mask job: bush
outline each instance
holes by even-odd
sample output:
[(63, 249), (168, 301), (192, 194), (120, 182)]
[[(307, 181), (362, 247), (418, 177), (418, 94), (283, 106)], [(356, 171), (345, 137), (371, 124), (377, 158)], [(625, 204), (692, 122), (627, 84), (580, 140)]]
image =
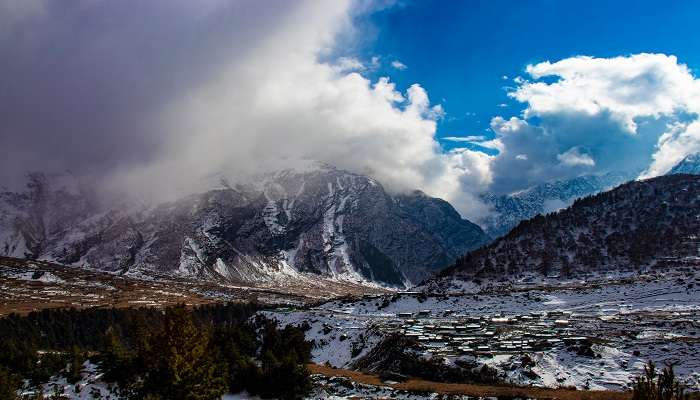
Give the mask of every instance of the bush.
[(644, 368), (644, 373), (634, 381), (632, 400), (688, 400), (690, 396), (684, 393), (684, 387), (676, 380), (672, 365), (670, 365), (663, 369), (659, 375), (657, 372), (654, 363), (650, 361)]

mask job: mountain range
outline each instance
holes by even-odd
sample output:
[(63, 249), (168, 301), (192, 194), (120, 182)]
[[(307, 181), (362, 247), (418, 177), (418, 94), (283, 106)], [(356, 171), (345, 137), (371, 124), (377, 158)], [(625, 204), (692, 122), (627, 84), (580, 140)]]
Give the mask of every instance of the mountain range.
[[(648, 220), (640, 226), (653, 225), (676, 240), (692, 231), (667, 231), (665, 227), (679, 215), (653, 214), (654, 207), (689, 207), (694, 204), (675, 205), (680, 196), (667, 198), (663, 190), (687, 190), (663, 179), (629, 183), (607, 194), (580, 201), (576, 199), (599, 193), (628, 180), (631, 174), (584, 175), (573, 179), (549, 182), (509, 195), (484, 194), (481, 199), (493, 208), (493, 212), (477, 222), (481, 227), (462, 218), (449, 203), (417, 191), (396, 194), (390, 192), (372, 178), (323, 165), (304, 170), (285, 170), (259, 176), (254, 183), (232, 185), (222, 178), (208, 190), (173, 201), (148, 206), (129, 204), (102, 208), (94, 187), (68, 174), (30, 173), (25, 191), (0, 191), (0, 255), (43, 260), (127, 274), (153, 272), (233, 282), (268, 284), (317, 277), (344, 282), (393, 287), (408, 287), (457, 262), (449, 271), (460, 275), (467, 271), (476, 274), (501, 271), (506, 277), (530, 271), (560, 271), (573, 272), (652, 262), (664, 246), (670, 252), (670, 244), (649, 245), (651, 256), (641, 249), (642, 259), (625, 258), (616, 252), (631, 250), (641, 232), (619, 222)], [(690, 155), (675, 166), (668, 175), (700, 173), (700, 155)], [(584, 204), (600, 202), (595, 211), (581, 211)], [(635, 204), (651, 214), (623, 208)], [(577, 243), (576, 248), (563, 249), (562, 243)], [(473, 251), (492, 242), (492, 238), (501, 238), (479, 251)], [(640, 187), (652, 187), (653, 196)], [(611, 197), (621, 201), (607, 204)], [(559, 212), (573, 202), (575, 206)]]
[(154, 272), (232, 282), (271, 284), (315, 277), (362, 284), (406, 287), (453, 263), (459, 256), (490, 241), (489, 237), (476, 225), (462, 218), (449, 203), (418, 192), (392, 194), (372, 178), (324, 166), (306, 171), (287, 170), (261, 176), (254, 184), (232, 185), (223, 180), (210, 190), (154, 206), (125, 206), (101, 208), (92, 188), (67, 175), (30, 174), (26, 191), (0, 193), (0, 255), (54, 261), (59, 263), (129, 274)]
[(531, 218), (539, 214), (544, 214), (564, 208), (573, 203), (578, 198), (608, 190), (615, 186), (634, 178), (633, 174), (617, 172), (600, 175), (584, 175), (570, 179), (547, 182), (510, 194), (498, 195), (491, 193), (481, 195), (481, 200), (492, 208), (492, 212), (476, 222), (492, 237), (500, 237), (507, 233), (521, 221)]

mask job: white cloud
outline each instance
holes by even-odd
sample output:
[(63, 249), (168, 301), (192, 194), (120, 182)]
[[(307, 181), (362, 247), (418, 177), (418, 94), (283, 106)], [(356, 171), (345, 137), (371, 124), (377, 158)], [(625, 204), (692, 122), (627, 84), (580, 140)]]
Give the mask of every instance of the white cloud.
[[(664, 173), (687, 154), (700, 150), (700, 123), (696, 120), (700, 110), (700, 83), (686, 65), (679, 63), (675, 56), (660, 54), (636, 54), (628, 56), (607, 58), (579, 56), (553, 62), (549, 61), (527, 66), (529, 78), (517, 77), (513, 81), (518, 85), (509, 93), (510, 97), (527, 105), (521, 117), (495, 117), (492, 121), (492, 130), (497, 133), (503, 151), (492, 164), (495, 188), (507, 190), (544, 180), (574, 176), (584, 168), (591, 172), (605, 172), (613, 170), (645, 170), (643, 177), (653, 176)], [(517, 160), (528, 164), (518, 167), (513, 163)], [(517, 158), (521, 154), (527, 154), (527, 160)]]
[(690, 123), (677, 123), (669, 125), (668, 130), (659, 138), (657, 150), (652, 156), (653, 160), (652, 164), (642, 173), (641, 178), (646, 178), (661, 175), (667, 172), (688, 155), (700, 152), (700, 121), (696, 120)]
[(573, 147), (565, 152), (557, 155), (557, 159), (564, 165), (569, 166), (586, 166), (590, 167), (595, 166), (595, 162), (591, 156), (587, 154), (581, 152), (580, 147)]
[[(453, 202), (464, 216), (474, 218), (485, 211), (475, 195), (489, 187), (505, 193), (550, 179), (626, 168), (647, 169), (645, 177), (663, 173), (688, 153), (700, 150), (700, 107), (698, 79), (672, 56), (648, 53), (608, 59), (577, 57), (527, 66), (528, 78), (516, 77), (511, 97), (526, 106), (523, 115), (493, 117), (490, 126), (496, 137), (471, 136), (442, 138), (456, 142), (474, 142), (499, 152), (497, 157), (459, 147), (444, 153), (436, 137), (437, 121), (445, 116), (442, 107), (431, 103), (427, 92), (418, 84), (400, 89), (387, 78), (368, 80), (367, 71), (376, 71), (383, 61), (377, 56), (363, 61), (350, 57), (334, 57), (348, 44), (339, 40), (363, 36), (351, 26), (356, 11), (350, 1), (318, 2), (280, 2), (273, 7), (257, 2), (231, 3), (227, 1), (173, 2), (162, 24), (149, 23), (166, 9), (153, 4), (138, 10), (123, 2), (112, 2), (107, 9), (94, 2), (77, 2), (65, 7), (42, 7), (43, 1), (28, 0), (26, 4), (0, 3), (0, 25), (11, 20), (11, 30), (32, 29), (25, 42), (0, 41), (11, 73), (3, 77), (9, 89), (2, 105), (34, 104), (34, 112), (9, 113), (1, 128), (0, 147), (18, 149), (0, 163), (0, 174), (28, 158), (11, 158), (22, 151), (39, 162), (61, 145), (61, 157), (43, 165), (60, 165), (67, 160), (99, 159), (77, 165), (110, 165), (108, 183), (161, 197), (196, 190), (203, 177), (220, 171), (236, 176), (258, 171), (300, 165), (311, 159), (325, 161), (356, 172), (371, 174), (394, 190), (419, 189)], [(84, 110), (78, 127), (72, 114), (57, 117), (65, 109)], [(110, 21), (119, 14), (122, 24), (81, 24), (82, 20)], [(75, 86), (82, 90), (66, 106), (63, 94)], [(60, 48), (64, 53), (60, 61), (41, 49)], [(102, 162), (105, 154), (132, 155)]]
[(408, 67), (400, 61), (398, 60), (394, 60), (391, 62), (391, 66), (396, 69), (399, 70), (406, 70)]
[(341, 57), (334, 63), (334, 68), (340, 73), (346, 72), (361, 71), (367, 68), (357, 59), (352, 57)]
[[(307, 160), (319, 160), (353, 171), (372, 175), (393, 191), (419, 189), (452, 202), (465, 217), (474, 217), (485, 210), (474, 194), (490, 183), (489, 156), (465, 151), (444, 153), (435, 137), (437, 120), (445, 115), (442, 106), (431, 104), (427, 93), (418, 83), (401, 92), (387, 77), (373, 82), (361, 75), (361, 62), (351, 57), (325, 63), (320, 56), (333, 47), (333, 37), (348, 23), (351, 10), (347, 5), (336, 2), (305, 2), (296, 11), (280, 20), (278, 29), (260, 35), (246, 52), (233, 54), (215, 70), (169, 102), (158, 116), (157, 125), (162, 138), (156, 157), (146, 164), (121, 170), (117, 181), (127, 186), (160, 193), (169, 191), (184, 192), (195, 189), (203, 176), (220, 171), (236, 175), (303, 164)], [(369, 65), (380, 63), (377, 57)]]
[(446, 141), (457, 142), (481, 142), (486, 140), (488, 139), (484, 136), (450, 136), (446, 137), (441, 138)]
[(626, 57), (596, 58), (582, 56), (565, 59), (555, 63), (545, 62), (527, 67), (527, 72), (535, 79), (554, 76), (560, 79), (554, 83), (524, 81), (518, 89), (509, 95), (522, 102), (528, 102), (525, 116), (569, 112), (573, 112), (594, 115), (607, 111), (630, 133), (635, 133), (637, 128), (635, 119), (645, 117), (657, 117), (682, 111), (697, 110), (700, 103), (700, 86), (685, 65), (679, 64), (675, 56), (642, 53)]

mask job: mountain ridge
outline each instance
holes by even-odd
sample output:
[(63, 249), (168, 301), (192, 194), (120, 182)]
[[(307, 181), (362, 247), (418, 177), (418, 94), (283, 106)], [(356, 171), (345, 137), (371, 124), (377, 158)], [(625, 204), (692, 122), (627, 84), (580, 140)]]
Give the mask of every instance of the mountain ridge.
[(700, 153), (695, 153), (685, 157), (673, 167), (667, 174), (687, 174), (700, 175)]
[(681, 263), (699, 256), (697, 249), (692, 243), (700, 232), (700, 177), (693, 175), (677, 174), (626, 183), (606, 192), (576, 200), (572, 206), (545, 216), (540, 215), (522, 222), (508, 234), (481, 248), (466, 254), (452, 266), (440, 272), (436, 278), (428, 282), (429, 286), (451, 286), (450, 281), (470, 281), (486, 277), (510, 280), (521, 279), (528, 276), (567, 278), (595, 273), (626, 270), (635, 271), (662, 265), (667, 262)]
[(487, 193), (481, 196), (482, 200), (493, 209), (492, 213), (477, 221), (476, 221), (490, 236), (495, 238), (505, 235), (521, 221), (566, 207), (578, 198), (604, 191), (633, 178), (633, 173), (612, 172), (607, 174), (597, 175), (585, 175), (566, 180), (547, 182), (511, 194), (497, 195), (493, 193)]
[(0, 196), (3, 211), (0, 220), (0, 249), (3, 255), (39, 259), (124, 273), (153, 271), (234, 282), (251, 282), (261, 284), (310, 279), (316, 276), (363, 284), (402, 287), (425, 278), (435, 271), (450, 264), (460, 255), (487, 242), (490, 238), (476, 225), (461, 218), (450, 204), (417, 191), (391, 195), (375, 179), (326, 166), (313, 170), (300, 171), (286, 170), (267, 175), (253, 184), (233, 185), (225, 182), (213, 189), (154, 206), (135, 210), (120, 208), (100, 209), (77, 187), (53, 187), (53, 181), (41, 174), (32, 174), (26, 193), (3, 192)]

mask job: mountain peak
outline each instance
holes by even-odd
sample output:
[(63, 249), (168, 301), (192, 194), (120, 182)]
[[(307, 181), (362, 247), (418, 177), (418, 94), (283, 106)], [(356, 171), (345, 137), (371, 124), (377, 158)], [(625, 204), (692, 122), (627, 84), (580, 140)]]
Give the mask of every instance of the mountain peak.
[(685, 174), (700, 175), (700, 153), (695, 153), (687, 156), (678, 163), (670, 170), (668, 174)]
[[(0, 219), (0, 251), (3, 255), (33, 258), (112, 271), (151, 271), (235, 282), (245, 282), (268, 285), (295, 284), (318, 278), (361, 284), (403, 287), (421, 280), (453, 262), (458, 256), (487, 242), (489, 238), (479, 227), (461, 218), (449, 203), (418, 193), (398, 195), (389, 193), (372, 178), (321, 164), (320, 167), (282, 170), (266, 174), (249, 184), (234, 184), (222, 175), (210, 177), (209, 182), (218, 182), (205, 191), (147, 208), (121, 207), (98, 211), (90, 207), (79, 192), (68, 196), (67, 191), (49, 192), (62, 194), (40, 198), (18, 193), (8, 193), (1, 199), (0, 206), (6, 211)], [(51, 184), (51, 177), (36, 175), (32, 182), (41, 187)]]

